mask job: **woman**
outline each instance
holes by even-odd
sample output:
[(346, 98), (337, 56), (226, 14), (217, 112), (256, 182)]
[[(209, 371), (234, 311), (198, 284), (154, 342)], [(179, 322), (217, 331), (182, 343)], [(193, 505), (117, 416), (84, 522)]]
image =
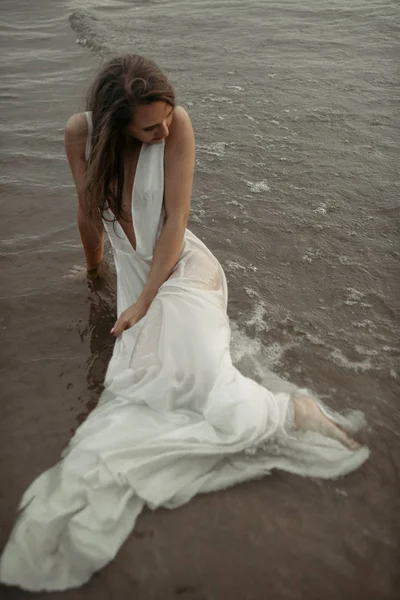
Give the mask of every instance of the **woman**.
[(0, 580), (31, 590), (60, 590), (81, 585), (96, 571), (112, 559), (131, 530), (144, 505), (174, 508), (186, 502), (197, 493), (217, 490), (267, 473), (275, 467), (297, 474), (329, 478), (340, 476), (362, 465), (369, 453), (348, 437), (345, 431), (356, 431), (356, 419), (333, 414), (305, 391), (274, 394), (241, 374), (233, 367), (229, 352), (230, 330), (226, 311), (227, 295), (225, 276), (216, 258), (186, 227), (189, 210), (194, 166), (194, 137), (189, 115), (175, 103), (174, 91), (165, 76), (153, 62), (139, 56), (125, 56), (107, 62), (96, 79), (90, 93), (86, 113), (75, 115), (68, 121), (65, 134), (66, 150), (79, 197), (78, 222), (86, 259), (88, 278), (95, 279), (102, 276), (103, 223), (113, 248), (117, 278), (117, 319), (112, 330), (117, 339), (99, 404), (76, 433), (59, 463), (32, 483), (21, 501), (22, 511), (0, 562)]

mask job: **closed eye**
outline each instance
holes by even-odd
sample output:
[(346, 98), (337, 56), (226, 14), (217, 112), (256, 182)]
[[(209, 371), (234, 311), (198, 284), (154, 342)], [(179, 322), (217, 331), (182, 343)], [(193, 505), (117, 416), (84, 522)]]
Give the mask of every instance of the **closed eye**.
[[(152, 131), (162, 124), (163, 123), (158, 123), (152, 126), (147, 127), (143, 129), (144, 131), (148, 132)], [(168, 119), (172, 114), (174, 110), (174, 107), (172, 107), (169, 113), (166, 118)]]

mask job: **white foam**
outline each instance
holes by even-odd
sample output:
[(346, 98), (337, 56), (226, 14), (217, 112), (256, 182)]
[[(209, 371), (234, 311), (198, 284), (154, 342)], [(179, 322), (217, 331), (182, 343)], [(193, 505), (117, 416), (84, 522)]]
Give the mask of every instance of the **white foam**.
[(314, 213), (322, 215), (326, 215), (327, 214), (327, 210), (326, 205), (327, 204), (323, 203), (321, 205), (314, 210)]
[(338, 488), (337, 489), (336, 487), (335, 492), (338, 494), (345, 497), (348, 497), (348, 493), (344, 490), (342, 490)]
[(363, 356), (372, 357), (380, 356), (379, 355), (379, 351), (374, 349), (366, 348), (365, 347), (360, 345), (356, 345), (355, 348), (358, 353), (359, 354)]
[(216, 156), (220, 158), (220, 157), (224, 156), (226, 148), (228, 144), (224, 142), (215, 142), (208, 144), (204, 145), (200, 145), (197, 147), (198, 151), (199, 151), (208, 155)]
[(366, 329), (370, 332), (372, 332), (377, 329), (377, 326), (369, 319), (364, 319), (363, 321), (357, 322), (352, 322), (352, 326), (356, 328), (365, 329)]
[(348, 293), (347, 301), (348, 303), (352, 302), (355, 303), (361, 300), (361, 299), (365, 297), (364, 293), (359, 291), (354, 288), (349, 287), (345, 289)]
[(208, 100), (212, 102), (219, 103), (226, 103), (231, 104), (234, 102), (233, 101), (226, 97), (222, 96), (214, 96), (213, 94), (209, 94), (211, 95), (205, 97), (204, 100)]
[(227, 269), (231, 271), (245, 271), (246, 269), (247, 268), (243, 265), (242, 265), (236, 261), (228, 259), (225, 262)]
[(344, 302), (345, 305), (351, 306), (358, 305), (365, 308), (370, 308), (373, 306), (372, 305), (361, 301), (361, 300), (366, 297), (364, 293), (359, 291), (354, 288), (349, 287), (345, 289), (348, 292), (346, 300)]
[(340, 349), (335, 349), (329, 354), (329, 358), (337, 365), (340, 367), (351, 370), (357, 372), (366, 372), (371, 370), (372, 366), (370, 357), (369, 357), (363, 361), (353, 361), (344, 356)]
[(192, 208), (190, 214), (190, 220), (199, 223), (201, 222), (203, 217), (205, 217), (206, 213), (205, 209), (199, 208)]
[(255, 297), (259, 297), (259, 296), (258, 292), (249, 287), (245, 287), (244, 289), (247, 295), (254, 298)]
[(384, 345), (382, 348), (383, 351), (389, 353), (393, 353), (397, 355), (399, 353), (399, 349), (395, 347), (387, 345)]
[(246, 181), (247, 186), (250, 188), (251, 192), (256, 193), (260, 193), (271, 190), (270, 189), (270, 188), (267, 181), (265, 180), (261, 180), (263, 181), (256, 182)]
[(245, 322), (246, 326), (254, 326), (256, 331), (259, 332), (264, 331), (268, 331), (269, 327), (264, 318), (267, 314), (267, 310), (266, 303), (261, 300), (253, 308), (252, 314), (249, 317)]
[(321, 258), (321, 253), (318, 249), (308, 248), (307, 249), (306, 254), (302, 256), (302, 262), (313, 263), (315, 259), (316, 260), (320, 258)]
[[(240, 272), (246, 271), (258, 272), (258, 267), (250, 263), (246, 266), (243, 265), (236, 261), (229, 259), (225, 261), (226, 269), (230, 271), (237, 271), (235, 272), (242, 271)], [(236, 218), (235, 216), (232, 218)]]
[(303, 191), (307, 189), (304, 187), (299, 187), (292, 184), (290, 184), (289, 187), (296, 190)]
[(225, 201), (225, 205), (233, 205), (238, 207), (242, 209), (244, 208), (244, 205), (238, 201), (236, 200)]
[(191, 213), (190, 220), (197, 223), (201, 223), (201, 217), (192, 211)]
[(247, 335), (238, 328), (237, 324), (233, 322), (231, 325), (231, 353), (233, 362), (236, 363), (245, 357), (254, 357), (261, 351), (262, 345), (260, 340), (248, 337)]
[(258, 379), (262, 385), (274, 393), (283, 392), (292, 393), (296, 391), (297, 387), (271, 370), (279, 367), (287, 347), (275, 342), (269, 345), (263, 345), (260, 340), (248, 337), (245, 333), (238, 328), (237, 324), (233, 322), (232, 325), (231, 350), (232, 359), (235, 365), (237, 365), (244, 374)]

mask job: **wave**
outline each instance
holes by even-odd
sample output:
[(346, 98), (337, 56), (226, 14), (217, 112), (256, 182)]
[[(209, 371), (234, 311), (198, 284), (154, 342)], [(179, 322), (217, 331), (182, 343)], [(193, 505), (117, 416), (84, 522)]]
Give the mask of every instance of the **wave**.
[(77, 33), (77, 42), (97, 54), (102, 55), (109, 51), (106, 40), (108, 36), (106, 24), (94, 14), (88, 11), (74, 11), (69, 17), (69, 21), (71, 28)]

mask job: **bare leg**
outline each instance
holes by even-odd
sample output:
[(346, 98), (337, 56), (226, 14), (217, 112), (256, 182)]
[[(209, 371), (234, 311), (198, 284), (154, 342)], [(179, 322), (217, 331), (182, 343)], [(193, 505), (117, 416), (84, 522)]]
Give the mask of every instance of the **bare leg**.
[(311, 397), (304, 395), (293, 397), (294, 413), (294, 420), (297, 429), (303, 431), (310, 431), (317, 432), (327, 437), (333, 438), (351, 450), (356, 450), (361, 447), (356, 441), (347, 436), (343, 429), (336, 424), (322, 412), (316, 400)]

